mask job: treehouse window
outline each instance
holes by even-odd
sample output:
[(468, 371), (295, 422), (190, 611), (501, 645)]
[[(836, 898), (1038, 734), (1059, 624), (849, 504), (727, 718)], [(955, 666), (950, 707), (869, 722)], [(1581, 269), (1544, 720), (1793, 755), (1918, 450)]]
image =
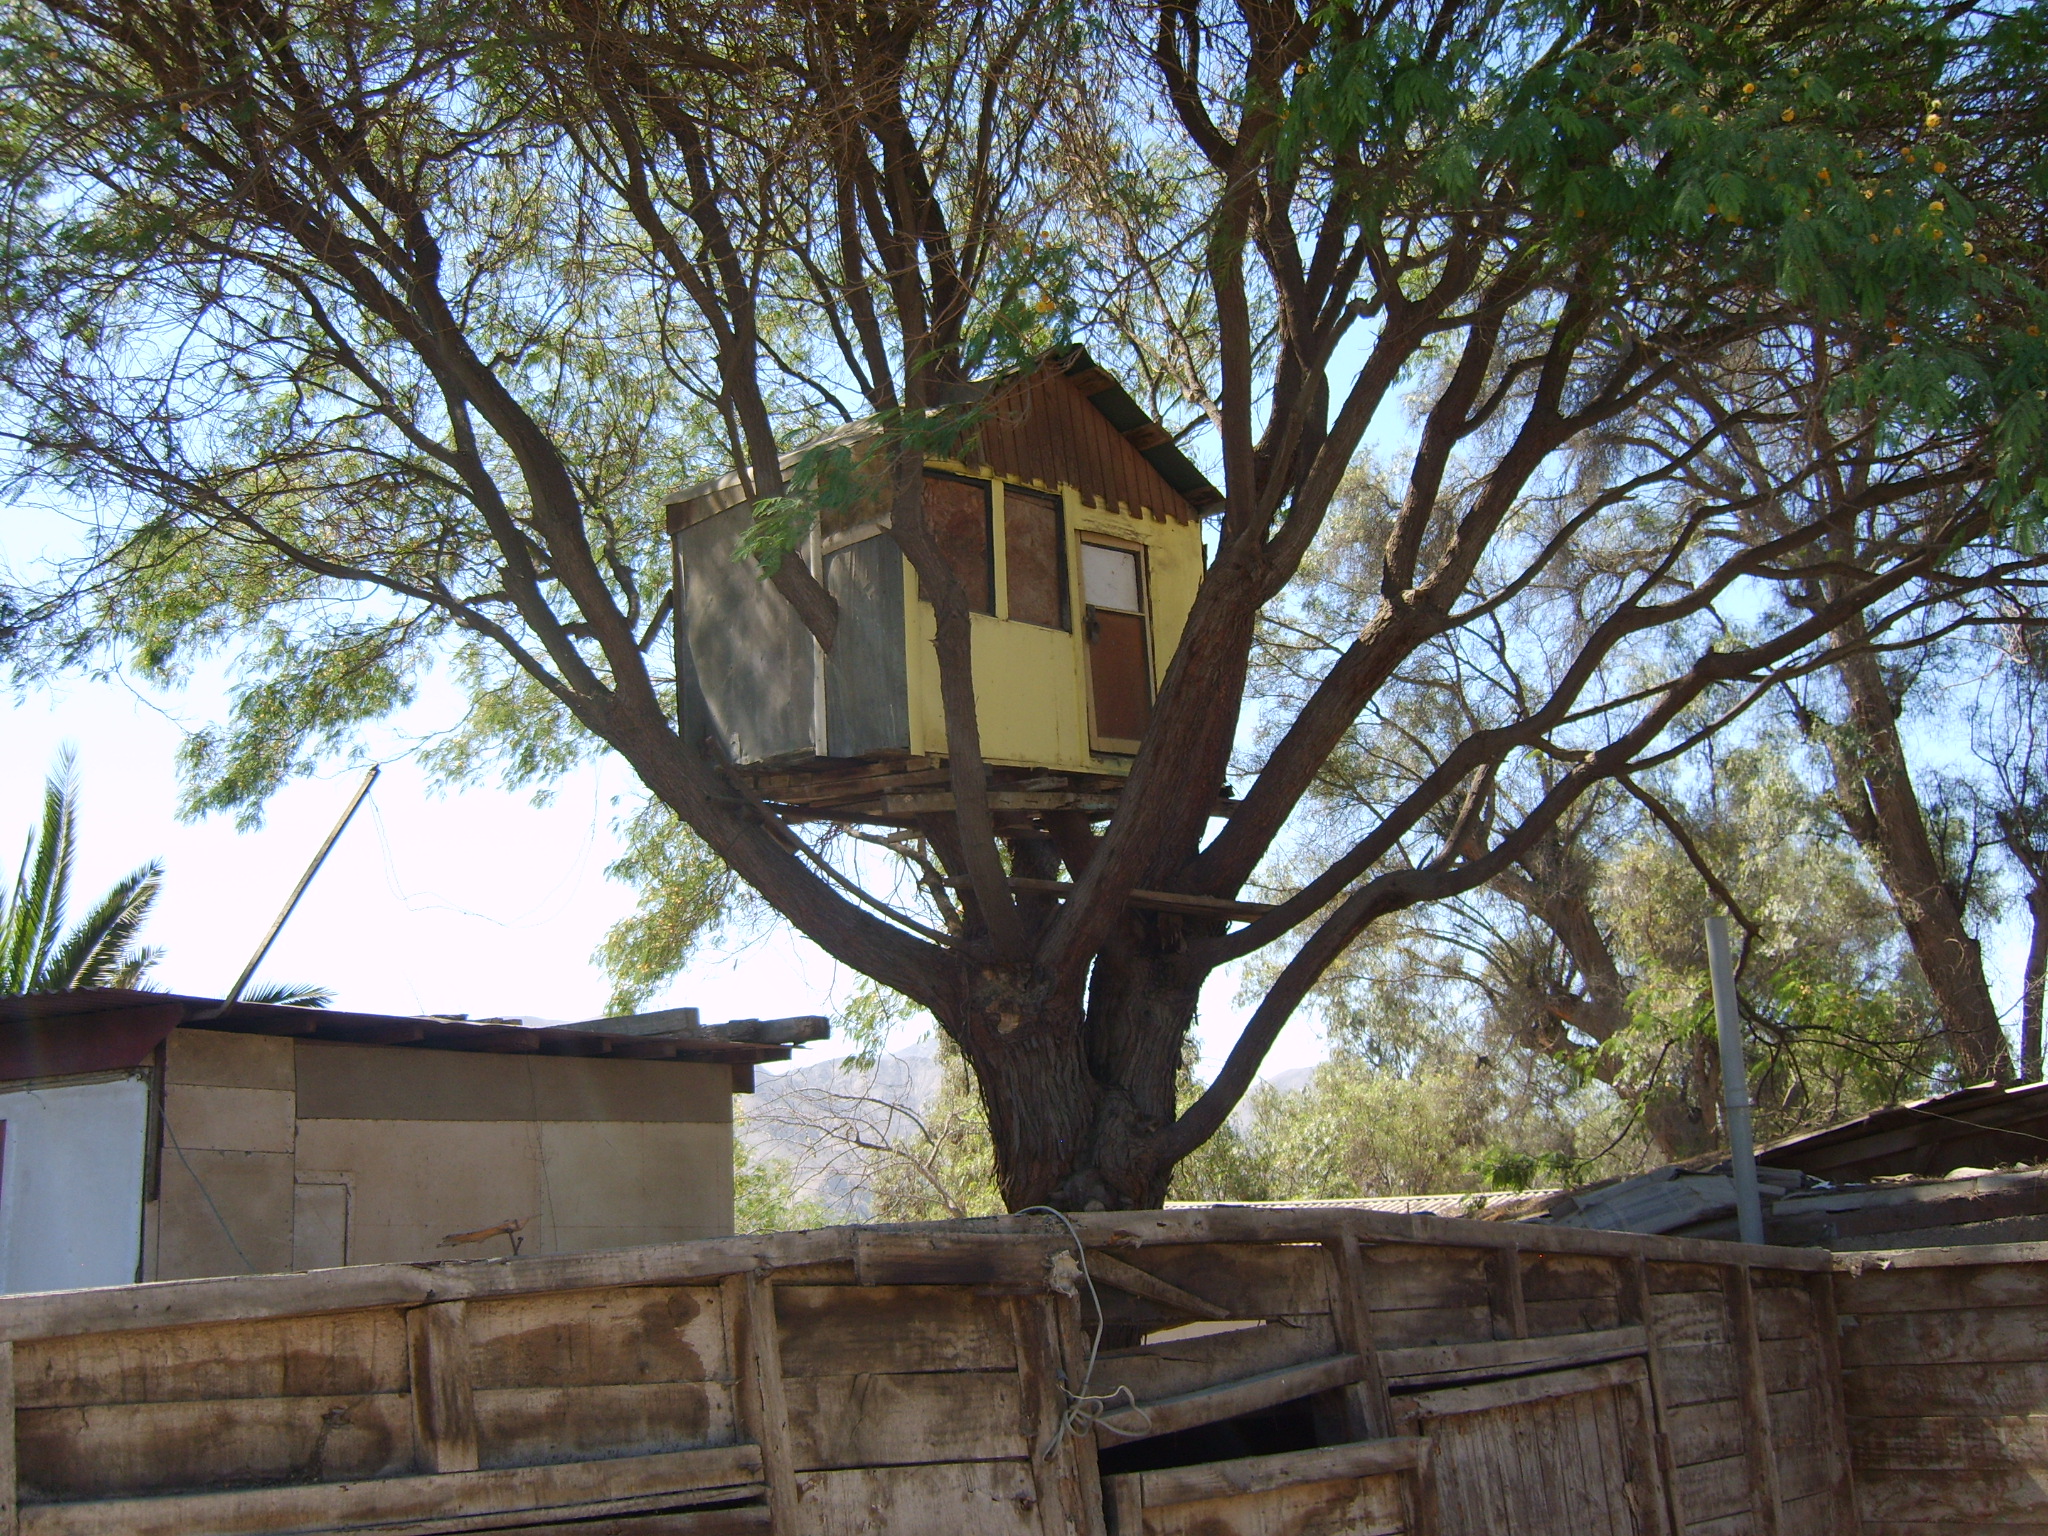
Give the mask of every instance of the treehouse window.
[(1009, 619), (1050, 628), (1066, 629), (1069, 625), (1061, 501), (1055, 496), (1006, 486), (1004, 494), (1004, 539)]
[(928, 471), (924, 481), (924, 512), (935, 542), (961, 585), (971, 611), (993, 615), (994, 580), (991, 498), (988, 482)]

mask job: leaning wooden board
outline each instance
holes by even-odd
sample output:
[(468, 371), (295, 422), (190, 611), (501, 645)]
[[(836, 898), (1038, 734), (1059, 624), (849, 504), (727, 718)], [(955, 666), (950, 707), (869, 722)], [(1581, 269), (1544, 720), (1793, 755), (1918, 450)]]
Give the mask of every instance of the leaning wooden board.
[(560, 1258), (350, 1269), (0, 1299), (0, 1534), (558, 1532), (558, 1536), (1010, 1532), (1023, 1536), (1301, 1536), (1305, 1533), (1621, 1532), (1701, 1536), (2048, 1528), (2040, 1425), (2048, 1418), (2048, 1248), (1835, 1259), (1826, 1253), (1318, 1208), (1219, 1207), (1075, 1216), (1086, 1276), (1067, 1228), (1039, 1217), (781, 1234)]

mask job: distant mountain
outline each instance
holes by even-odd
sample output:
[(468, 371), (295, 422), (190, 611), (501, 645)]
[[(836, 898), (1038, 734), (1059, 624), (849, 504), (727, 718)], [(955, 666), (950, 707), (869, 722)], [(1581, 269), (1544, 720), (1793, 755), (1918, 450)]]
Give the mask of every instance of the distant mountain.
[(846, 1057), (818, 1062), (776, 1074), (757, 1073), (755, 1093), (740, 1105), (736, 1134), (753, 1157), (788, 1163), (799, 1192), (823, 1202), (836, 1218), (859, 1221), (870, 1215), (871, 1202), (864, 1183), (862, 1144), (915, 1136), (918, 1120), (937, 1098), (941, 1075), (936, 1044), (928, 1039), (901, 1051), (882, 1054), (868, 1070), (853, 1066)]

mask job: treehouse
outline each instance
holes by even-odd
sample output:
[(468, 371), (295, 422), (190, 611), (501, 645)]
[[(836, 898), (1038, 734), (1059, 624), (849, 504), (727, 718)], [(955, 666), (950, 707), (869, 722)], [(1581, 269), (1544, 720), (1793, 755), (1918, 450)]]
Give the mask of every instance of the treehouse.
[[(1018, 814), (1065, 808), (1106, 815), (1139, 743), (1204, 570), (1200, 519), (1222, 499), (1169, 438), (1110, 376), (1077, 350), (1024, 371), (965, 388), (949, 406), (965, 422), (952, 456), (927, 458), (923, 506), (935, 538), (970, 599), (978, 725), (996, 810)], [(839, 605), (833, 648), (824, 652), (791, 605), (740, 550), (755, 509), (738, 475), (676, 493), (667, 503), (676, 560), (678, 678), (683, 731), (690, 740), (715, 739), (763, 799), (821, 817), (888, 822), (951, 808), (933, 607), (919, 598), (917, 576), (892, 536), (885, 497), (821, 508), (797, 554)], [(856, 457), (877, 435), (863, 423), (826, 439)]]

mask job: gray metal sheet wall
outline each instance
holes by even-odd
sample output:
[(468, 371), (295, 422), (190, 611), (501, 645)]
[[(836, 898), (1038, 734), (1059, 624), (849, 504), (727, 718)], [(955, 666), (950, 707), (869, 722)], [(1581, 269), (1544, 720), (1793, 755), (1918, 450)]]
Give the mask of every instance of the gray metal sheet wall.
[(731, 558), (750, 523), (750, 507), (744, 503), (675, 533), (680, 572), (677, 634), (685, 732), (702, 728), (692, 715), (688, 678), (694, 677), (710, 730), (738, 763), (759, 763), (814, 752), (815, 644), (792, 607), (761, 576), (756, 563)]
[(841, 607), (834, 649), (826, 659), (827, 745), (831, 756), (848, 757), (883, 751), (909, 750), (909, 708), (906, 669), (903, 560), (893, 537), (883, 531), (832, 553), (825, 561), (825, 586)]

